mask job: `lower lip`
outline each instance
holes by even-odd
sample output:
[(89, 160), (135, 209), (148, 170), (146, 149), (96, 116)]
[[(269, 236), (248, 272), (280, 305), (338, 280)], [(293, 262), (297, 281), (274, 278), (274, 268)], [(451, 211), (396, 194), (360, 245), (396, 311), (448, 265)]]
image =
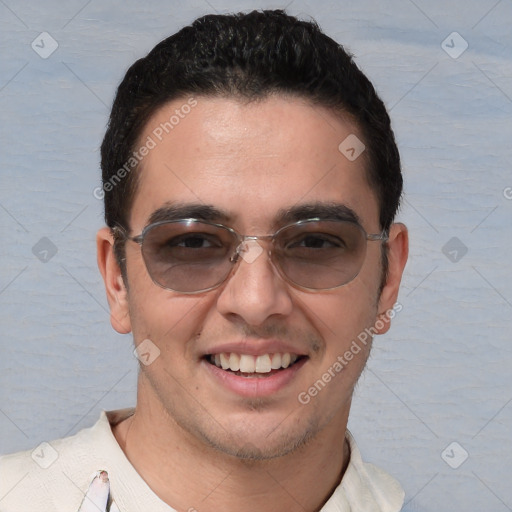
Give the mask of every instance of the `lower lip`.
[(280, 370), (270, 375), (262, 377), (243, 377), (229, 371), (226, 371), (204, 360), (202, 362), (213, 377), (222, 385), (229, 390), (241, 396), (248, 397), (264, 397), (274, 394), (287, 386), (306, 362), (308, 357), (304, 357), (288, 368)]

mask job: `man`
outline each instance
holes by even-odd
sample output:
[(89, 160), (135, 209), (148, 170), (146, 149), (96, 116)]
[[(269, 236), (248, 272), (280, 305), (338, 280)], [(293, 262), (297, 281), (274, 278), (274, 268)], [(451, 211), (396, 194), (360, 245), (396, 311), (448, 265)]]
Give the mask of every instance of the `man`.
[(117, 92), (101, 152), (106, 225), (97, 235), (98, 263), (104, 279), (113, 327), (120, 333), (132, 333), (140, 362), (136, 409), (103, 413), (96, 425), (71, 437), (49, 443), (59, 457), (47, 470), (35, 465), (28, 452), (2, 458), (1, 511), (162, 511), (399, 511), (405, 497), (399, 484), (382, 470), (363, 462), (347, 424), (353, 389), (368, 357), (373, 335), (388, 331), (407, 257), (408, 240), (405, 225), (393, 223), (402, 190), (400, 162), (387, 112), (373, 88), (343, 48), (322, 33), (316, 24), (297, 20), (280, 10), (204, 17), (162, 42), (129, 69)]

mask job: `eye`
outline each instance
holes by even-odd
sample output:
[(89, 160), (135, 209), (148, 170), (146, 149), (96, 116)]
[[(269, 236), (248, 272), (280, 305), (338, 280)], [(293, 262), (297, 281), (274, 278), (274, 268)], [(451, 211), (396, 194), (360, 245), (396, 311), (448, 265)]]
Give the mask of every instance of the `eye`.
[(224, 258), (227, 252), (229, 247), (224, 244), (221, 238), (213, 234), (193, 232), (170, 237), (166, 237), (152, 247), (148, 248), (148, 251), (156, 261), (172, 264), (187, 265), (210, 264), (214, 261)]
[(323, 233), (308, 233), (310, 234), (305, 234), (290, 241), (286, 246), (287, 249), (338, 249), (346, 247), (345, 243), (341, 238)]
[(194, 234), (183, 235), (169, 239), (166, 244), (167, 246), (171, 248), (175, 247), (189, 249), (199, 249), (218, 248), (223, 246), (222, 241), (215, 236), (198, 233), (192, 233)]

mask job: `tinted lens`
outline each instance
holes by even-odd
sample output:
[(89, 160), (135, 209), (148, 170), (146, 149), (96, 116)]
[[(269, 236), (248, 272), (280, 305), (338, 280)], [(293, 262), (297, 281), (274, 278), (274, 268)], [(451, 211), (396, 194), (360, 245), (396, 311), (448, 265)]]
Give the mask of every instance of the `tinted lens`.
[[(225, 280), (233, 266), (231, 258), (235, 252), (238, 242), (236, 234), (227, 228), (202, 222), (187, 220), (153, 225), (143, 235), (142, 252), (150, 277), (161, 286), (178, 292), (193, 293), (214, 288)], [(342, 286), (355, 278), (359, 272), (363, 263), (367, 244), (364, 230), (357, 223), (340, 221), (307, 221), (282, 228), (274, 238), (273, 259), (282, 276), (301, 287), (320, 290)]]
[(311, 289), (329, 289), (348, 283), (357, 276), (364, 260), (366, 248), (366, 237), (364, 232), (358, 224), (352, 222), (336, 221), (310, 221), (290, 226), (280, 231), (275, 241), (275, 260), (282, 273), (290, 280), (300, 286)]
[(144, 235), (142, 247), (143, 256), (150, 275), (155, 282), (161, 286), (180, 292), (196, 292), (211, 288), (223, 281), (232, 268), (230, 257), (234, 250), (236, 238), (228, 229), (200, 222), (186, 221), (178, 221), (153, 226)]

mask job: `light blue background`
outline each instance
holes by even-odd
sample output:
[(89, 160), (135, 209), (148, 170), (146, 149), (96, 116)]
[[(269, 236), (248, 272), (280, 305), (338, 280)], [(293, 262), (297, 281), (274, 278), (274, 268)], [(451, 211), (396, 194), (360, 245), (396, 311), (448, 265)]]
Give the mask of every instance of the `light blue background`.
[[(512, 273), (510, 269), (512, 242), (512, 176), (512, 1), (429, 1), (424, 0), (295, 2), (289, 2), (289, 14), (315, 17), (325, 32), (353, 52), (389, 107), (403, 160), (406, 198), (399, 218), (410, 227), (411, 252), (399, 300), (403, 306), (388, 334), (376, 339), (371, 359), (358, 387), (349, 425), (366, 459), (393, 473), (407, 490), (405, 511), (512, 511)], [(0, 454), (30, 448), (44, 441), (68, 435), (95, 422), (100, 411), (134, 405), (137, 368), (129, 336), (117, 335), (110, 327), (103, 285), (95, 263), (95, 232), (102, 224), (102, 204), (92, 194), (100, 183), (99, 148), (115, 90), (128, 66), (164, 38), (202, 14), (286, 6), (275, 2), (200, 0), (192, 2), (13, 1), (0, 0), (0, 94), (1, 135), (0, 222), (1, 230), (0, 301), (1, 335), (0, 350)], [(45, 30), (60, 44), (49, 58), (43, 59), (31, 49), (31, 42)], [(469, 48), (455, 60), (444, 51), (440, 43), (455, 30), (468, 42)], [(453, 440), (469, 453), (467, 461), (453, 470), (440, 455)], [(31, 249), (43, 236), (50, 239), (59, 252), (46, 263), (37, 260)], [(454, 236), (469, 249), (459, 262), (451, 262), (441, 249)]]

